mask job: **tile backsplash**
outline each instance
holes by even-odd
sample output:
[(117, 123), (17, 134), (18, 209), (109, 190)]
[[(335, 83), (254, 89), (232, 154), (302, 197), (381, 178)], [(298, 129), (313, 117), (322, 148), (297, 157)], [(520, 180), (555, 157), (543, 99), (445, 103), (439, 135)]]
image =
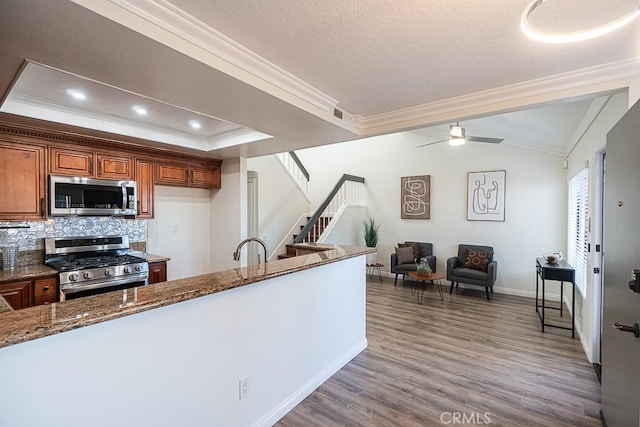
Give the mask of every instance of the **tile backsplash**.
[(7, 222), (0, 222), (0, 227), (28, 226), (29, 228), (0, 229), (0, 244), (7, 244), (17, 245), (20, 251), (40, 250), (44, 248), (44, 237), (51, 237), (105, 236), (110, 235), (128, 235), (130, 242), (143, 242), (147, 240), (147, 220), (128, 219), (113, 217), (56, 217), (43, 221)]

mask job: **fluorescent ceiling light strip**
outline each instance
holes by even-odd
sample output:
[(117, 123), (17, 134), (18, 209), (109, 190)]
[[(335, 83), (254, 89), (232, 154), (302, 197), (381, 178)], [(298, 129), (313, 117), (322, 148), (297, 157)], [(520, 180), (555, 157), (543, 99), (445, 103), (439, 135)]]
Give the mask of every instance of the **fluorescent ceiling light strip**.
[(521, 18), (521, 31), (528, 37), (536, 41), (547, 43), (571, 43), (590, 39), (598, 37), (616, 30), (636, 19), (640, 14), (640, 7), (636, 8), (627, 14), (615, 20), (603, 25), (580, 31), (573, 32), (557, 33), (546, 32), (530, 24), (529, 17), (534, 10), (542, 4), (545, 0), (534, 0), (524, 11)]

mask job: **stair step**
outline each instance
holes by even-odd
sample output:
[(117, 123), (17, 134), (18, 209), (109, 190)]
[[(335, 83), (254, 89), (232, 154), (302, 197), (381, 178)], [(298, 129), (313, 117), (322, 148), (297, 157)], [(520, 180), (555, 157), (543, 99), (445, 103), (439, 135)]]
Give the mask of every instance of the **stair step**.
[(279, 256), (278, 254), (278, 259), (287, 259), (293, 257), (295, 257), (295, 255), (280, 254)]

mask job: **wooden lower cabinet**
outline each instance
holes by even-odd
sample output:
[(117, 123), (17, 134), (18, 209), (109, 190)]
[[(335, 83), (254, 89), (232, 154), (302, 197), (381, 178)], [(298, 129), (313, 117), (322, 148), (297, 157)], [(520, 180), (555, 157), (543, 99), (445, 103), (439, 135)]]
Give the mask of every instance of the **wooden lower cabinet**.
[(151, 262), (147, 265), (149, 265), (149, 284), (152, 284), (167, 281), (167, 265), (166, 261), (159, 261), (157, 262)]
[(32, 306), (32, 283), (31, 279), (26, 281), (22, 281), (0, 284), (0, 294), (14, 310), (20, 309)]
[(58, 288), (57, 281), (56, 277), (49, 278), (39, 279), (34, 280), (34, 305), (39, 305), (53, 303), (58, 302), (59, 298)]
[(0, 284), (0, 294), (14, 310), (30, 307), (35, 305), (39, 305), (57, 302), (59, 298), (58, 292), (57, 277), (52, 277), (40, 278), (33, 280), (24, 280)]

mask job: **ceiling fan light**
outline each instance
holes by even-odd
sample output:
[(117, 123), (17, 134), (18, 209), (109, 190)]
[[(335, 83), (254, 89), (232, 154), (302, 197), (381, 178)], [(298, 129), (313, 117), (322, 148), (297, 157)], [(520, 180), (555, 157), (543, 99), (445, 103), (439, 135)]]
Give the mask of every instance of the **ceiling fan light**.
[(533, 40), (544, 43), (571, 43), (595, 38), (606, 34), (616, 30), (624, 26), (640, 16), (640, 8), (637, 7), (625, 15), (611, 22), (598, 26), (580, 31), (559, 33), (547, 32), (533, 26), (529, 21), (529, 17), (534, 10), (542, 4), (544, 0), (533, 0), (527, 7), (522, 14), (520, 24), (522, 33)]
[(465, 138), (461, 137), (459, 137), (451, 136), (449, 139), (449, 145), (453, 146), (457, 146), (465, 144)]
[(456, 124), (457, 125), (450, 125), (450, 137), (453, 138), (464, 138), (465, 135), (463, 127)]

